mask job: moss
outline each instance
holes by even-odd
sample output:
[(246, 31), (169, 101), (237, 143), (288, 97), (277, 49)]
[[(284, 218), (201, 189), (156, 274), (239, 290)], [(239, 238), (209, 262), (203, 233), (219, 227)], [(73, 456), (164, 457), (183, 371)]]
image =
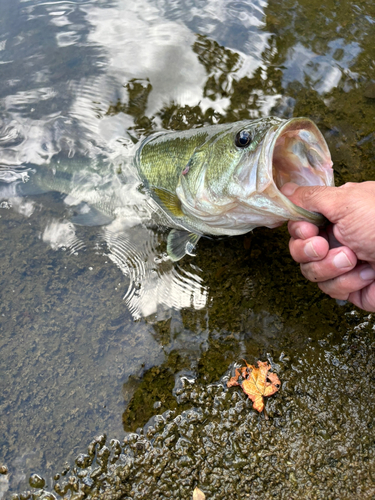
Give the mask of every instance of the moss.
[(155, 366), (146, 371), (141, 378), (140, 382), (133, 379), (130, 383), (135, 382), (137, 386), (133, 396), (125, 410), (122, 418), (125, 431), (134, 431), (138, 428), (146, 424), (153, 415), (161, 413), (167, 410), (172, 410), (177, 408), (177, 402), (172, 393), (175, 383), (175, 373), (187, 366), (186, 360), (184, 361), (178, 352), (172, 351), (163, 365), (159, 366)]

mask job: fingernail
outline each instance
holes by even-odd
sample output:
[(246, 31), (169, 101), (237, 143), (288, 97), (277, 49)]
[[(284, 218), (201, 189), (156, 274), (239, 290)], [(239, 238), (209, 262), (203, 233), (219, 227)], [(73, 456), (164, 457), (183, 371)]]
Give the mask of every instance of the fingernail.
[(289, 182), (289, 183), (284, 184), (281, 189), (281, 191), (284, 195), (289, 196), (291, 196), (295, 191), (298, 187), (298, 185), (294, 183)]
[(313, 246), (312, 242), (310, 242), (306, 244), (304, 248), (305, 254), (310, 258), (314, 258), (318, 257), (318, 255)]
[(334, 264), (336, 268), (342, 269), (345, 268), (352, 267), (352, 264), (349, 259), (345, 252), (339, 252), (333, 259), (333, 264)]
[(375, 271), (374, 269), (370, 267), (366, 267), (366, 268), (362, 270), (359, 274), (360, 278), (365, 281), (370, 280), (374, 280), (375, 278)]
[(295, 229), (295, 233), (298, 238), (301, 239), (305, 239), (304, 236), (304, 235), (301, 229), (300, 228), (296, 228), (298, 229)]

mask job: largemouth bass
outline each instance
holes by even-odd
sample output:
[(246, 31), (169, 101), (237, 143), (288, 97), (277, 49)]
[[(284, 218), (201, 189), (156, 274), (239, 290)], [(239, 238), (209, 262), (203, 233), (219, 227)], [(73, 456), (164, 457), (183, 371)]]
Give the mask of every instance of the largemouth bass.
[(246, 233), (259, 226), (277, 227), (287, 220), (306, 220), (318, 225), (325, 223), (324, 217), (295, 205), (279, 191), (282, 185), (290, 181), (303, 185), (334, 185), (331, 156), (324, 138), (314, 123), (305, 117), (287, 120), (271, 117), (256, 120), (209, 126), (181, 132), (158, 132), (141, 141), (134, 150), (129, 151), (125, 169), (119, 169), (115, 162), (102, 162), (97, 157), (93, 162), (85, 158), (55, 159), (50, 164), (34, 169), (28, 181), (9, 185), (0, 198), (50, 191), (58, 191), (66, 194), (65, 203), (78, 208), (80, 203), (86, 204), (71, 218), (74, 223), (85, 225), (104, 225), (116, 218), (129, 225), (152, 223), (172, 228), (167, 239), (167, 253), (172, 261), (177, 261), (187, 254), (192, 254), (200, 236), (238, 235)]
[(279, 191), (285, 182), (293, 182), (299, 185), (335, 185), (330, 152), (323, 136), (315, 124), (307, 118), (294, 118), (287, 120), (270, 117), (251, 121), (247, 120), (229, 124), (216, 125), (180, 132), (160, 132), (150, 136), (141, 143), (135, 155), (135, 165), (148, 192), (165, 213), (168, 225), (174, 229), (168, 234), (167, 248), (168, 254), (172, 260), (177, 261), (187, 254), (191, 254), (201, 235), (238, 235), (246, 233), (259, 226), (275, 228), (287, 220), (306, 220), (320, 226), (326, 221), (322, 215), (308, 211), (294, 204)]

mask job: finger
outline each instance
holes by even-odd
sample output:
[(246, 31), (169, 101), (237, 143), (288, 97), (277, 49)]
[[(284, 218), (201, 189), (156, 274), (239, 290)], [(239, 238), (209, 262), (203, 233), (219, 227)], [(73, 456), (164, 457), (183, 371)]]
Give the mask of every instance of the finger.
[(372, 282), (367, 286), (355, 292), (349, 294), (348, 300), (360, 308), (370, 312), (375, 312), (375, 282)]
[(352, 270), (336, 278), (319, 283), (319, 288), (325, 293), (336, 299), (347, 300), (350, 294), (358, 291), (370, 285), (375, 279), (375, 271), (369, 264), (361, 264)]
[(334, 234), (334, 226), (332, 223), (325, 228), (319, 228), (313, 224), (306, 221), (289, 221), (288, 225), (288, 229), (291, 236), (295, 239), (299, 239), (306, 240), (313, 237), (318, 235), (326, 239), (329, 243), (329, 248), (336, 248), (343, 245), (336, 238)]
[(313, 224), (305, 221), (289, 221), (288, 226), (288, 230), (291, 236), (296, 239), (303, 239), (303, 240), (319, 235), (319, 228)]
[(353, 269), (357, 263), (357, 259), (355, 253), (347, 247), (343, 246), (339, 248), (330, 250), (325, 258), (319, 261), (304, 263), (301, 264), (301, 271), (304, 276), (311, 281), (316, 282), (321, 282), (333, 279)]
[[(295, 204), (308, 210), (321, 213), (332, 222), (337, 222), (340, 217), (340, 213), (342, 210), (342, 202), (346, 196), (346, 189), (338, 188), (327, 186), (299, 186), (293, 183), (287, 183), (281, 187), (281, 192), (285, 195)], [(349, 183), (345, 186), (348, 187)]]
[(329, 249), (329, 245), (326, 239), (319, 236), (315, 236), (306, 240), (291, 238), (289, 244), (289, 249), (292, 257), (296, 262), (301, 263), (307, 263), (313, 261), (319, 261), (323, 259), (327, 256)]

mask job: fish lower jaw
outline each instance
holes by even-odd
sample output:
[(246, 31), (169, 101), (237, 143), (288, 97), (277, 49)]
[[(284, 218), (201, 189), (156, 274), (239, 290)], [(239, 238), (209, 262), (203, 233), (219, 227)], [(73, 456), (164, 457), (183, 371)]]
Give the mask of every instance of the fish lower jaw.
[(264, 226), (271, 228), (276, 228), (283, 224), (289, 217), (284, 214), (281, 215), (267, 214), (248, 209), (247, 211), (242, 210), (238, 212), (230, 212), (214, 216), (197, 217), (190, 214), (187, 218), (190, 227), (195, 227), (202, 233), (217, 236), (235, 236), (245, 234), (257, 227)]

